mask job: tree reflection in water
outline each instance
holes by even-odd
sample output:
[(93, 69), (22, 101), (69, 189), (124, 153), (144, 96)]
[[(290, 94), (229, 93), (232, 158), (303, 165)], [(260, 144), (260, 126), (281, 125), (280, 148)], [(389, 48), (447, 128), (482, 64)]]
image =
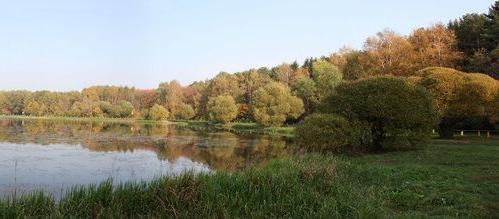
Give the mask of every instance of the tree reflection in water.
[(89, 122), (75, 121), (3, 119), (0, 122), (0, 142), (23, 144), (33, 143), (43, 145), (60, 144), (79, 145), (94, 152), (132, 152), (136, 150), (146, 150), (155, 152), (159, 160), (166, 160), (173, 162), (180, 158), (185, 158), (208, 165), (211, 169), (222, 170), (236, 170), (267, 161), (272, 158), (283, 156), (289, 153), (288, 141), (281, 137), (274, 137), (259, 135), (237, 135), (229, 132), (198, 130), (193, 130), (188, 127), (155, 123), (156, 124), (133, 122), (128, 123), (106, 122)]

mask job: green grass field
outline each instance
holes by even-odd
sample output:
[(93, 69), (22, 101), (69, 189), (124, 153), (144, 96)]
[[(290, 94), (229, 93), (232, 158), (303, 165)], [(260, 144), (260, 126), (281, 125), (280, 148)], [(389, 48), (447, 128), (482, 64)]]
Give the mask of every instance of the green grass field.
[(327, 155), (309, 154), (295, 155), (277, 160), (237, 173), (220, 172), (195, 176), (188, 174), (174, 178), (162, 178), (146, 183), (131, 183), (113, 187), (110, 182), (104, 182), (100, 185), (74, 189), (59, 201), (40, 193), (0, 202), (0, 218), (43, 216), (47, 217), (135, 217), (142, 216), (165, 217), (198, 217), (221, 218), (243, 217), (260, 218), (264, 217), (309, 218), (422, 217), (436, 216), (447, 217), (499, 218), (499, 139), (471, 138), (453, 140), (433, 140), (425, 146), (415, 150), (366, 155)]

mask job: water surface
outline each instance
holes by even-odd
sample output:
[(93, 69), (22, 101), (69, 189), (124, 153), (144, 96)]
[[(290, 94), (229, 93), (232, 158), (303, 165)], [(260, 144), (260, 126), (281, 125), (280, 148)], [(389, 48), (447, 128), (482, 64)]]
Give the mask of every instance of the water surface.
[(68, 187), (97, 183), (112, 177), (114, 183), (133, 181), (149, 180), (155, 177), (176, 175), (186, 171), (199, 172), (208, 172), (214, 170), (236, 171), (288, 153), (287, 139), (260, 135), (238, 135), (228, 132), (196, 130), (183, 126), (159, 124), (133, 123), (65, 121), (42, 120), (0, 119), (0, 196), (19, 195), (35, 190), (43, 190), (59, 197)]

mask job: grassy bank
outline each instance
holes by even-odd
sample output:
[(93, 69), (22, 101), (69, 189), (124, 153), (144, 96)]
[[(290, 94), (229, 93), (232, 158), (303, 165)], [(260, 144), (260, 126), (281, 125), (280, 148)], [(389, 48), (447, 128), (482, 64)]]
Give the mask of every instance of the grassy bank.
[(147, 183), (132, 183), (114, 187), (108, 181), (99, 185), (72, 190), (58, 203), (48, 196), (41, 194), (34, 194), (13, 200), (0, 201), (0, 218), (41, 216), (62, 217), (95, 217), (99, 216), (130, 217), (144, 216), (195, 217), (297, 217), (395, 217), (407, 216), (418, 217), (437, 216), (460, 217), (499, 217), (499, 139), (459, 139), (455, 140), (435, 140), (423, 148), (417, 150), (360, 156), (328, 156), (313, 154), (299, 155), (272, 161), (264, 165), (238, 173), (217, 172), (212, 174), (195, 176), (188, 174), (174, 178), (163, 178)]
[(201, 130), (205, 129), (210, 130), (229, 131), (234, 133), (253, 134), (263, 134), (285, 136), (291, 137), (294, 136), (294, 127), (290, 126), (286, 127), (264, 127), (254, 123), (250, 123), (236, 122), (225, 124), (214, 123), (207, 121), (188, 120), (170, 121), (160, 121), (139, 119), (127, 118), (116, 118), (94, 117), (54, 117), (44, 116), (40, 117), (15, 115), (0, 115), (0, 118), (11, 119), (19, 119), (42, 120), (70, 121), (83, 122), (105, 122), (128, 123), (134, 123), (134, 122), (155, 124), (158, 123), (182, 125), (194, 129)]

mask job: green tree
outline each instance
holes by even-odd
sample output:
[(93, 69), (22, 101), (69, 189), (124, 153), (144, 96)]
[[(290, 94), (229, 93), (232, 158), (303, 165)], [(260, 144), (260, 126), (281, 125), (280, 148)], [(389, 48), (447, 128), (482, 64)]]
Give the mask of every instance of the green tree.
[(487, 19), (486, 18), (485, 28), (483, 36), (486, 41), (487, 41), (487, 45), (484, 47), (489, 51), (491, 51), (497, 48), (499, 43), (499, 1), (495, 1), (495, 3), (489, 8), (489, 12), (485, 15)]
[(208, 113), (210, 120), (217, 121), (215, 122), (227, 123), (235, 119), (238, 113), (238, 108), (234, 99), (232, 96), (225, 95), (225, 96), (212, 97), (208, 102), (208, 106), (207, 107)]
[(339, 152), (347, 150), (352, 151), (357, 151), (362, 150), (361, 146), (370, 142), (369, 126), (356, 121), (350, 121), (341, 116), (333, 114), (313, 114), (306, 117), (296, 128), (297, 144), (311, 151), (318, 151), (322, 152), (327, 151)]
[(239, 100), (242, 93), (239, 84), (237, 76), (225, 72), (221, 72), (214, 78), (209, 81), (204, 93), (200, 100), (200, 106), (198, 110), (198, 114), (199, 114), (203, 117), (209, 117), (209, 114), (207, 110), (208, 105), (208, 101), (212, 98), (220, 96), (232, 96), (234, 100)]
[(319, 60), (312, 63), (312, 77), (316, 84), (317, 88), (317, 95), (319, 99), (323, 98), (330, 94), (334, 89), (341, 81), (343, 76), (340, 72), (338, 68), (329, 62), (325, 60)]
[(243, 93), (241, 98), (243, 103), (250, 104), (252, 103), (252, 97), (254, 92), (259, 88), (263, 86), (271, 81), (271, 79), (268, 75), (257, 72), (259, 71), (254, 70), (250, 70), (237, 75), (239, 76), (240, 88), (241, 88)]
[(482, 36), (485, 30), (486, 16), (479, 14), (466, 14), (460, 18), (450, 22), (447, 27), (454, 32), (456, 36), (457, 40), (457, 46), (459, 50), (463, 52), (467, 56), (471, 56), (477, 51), (483, 48), (486, 43)]
[(103, 116), (108, 117), (114, 117), (114, 110), (115, 110), (112, 104), (106, 101), (99, 101), (94, 104), (96, 105), (100, 108), (102, 113), (103, 113)]
[(253, 104), (252, 108), (254, 117), (258, 123), (267, 126), (278, 126), (283, 124), (287, 119), (291, 118), (295, 119), (299, 117), (304, 111), (303, 101), (299, 98), (292, 95), (288, 87), (285, 86), (276, 82), (272, 82), (261, 88), (256, 91), (253, 98)]
[(465, 54), (465, 59), (461, 64), (460, 69), (469, 72), (481, 72), (499, 80), (499, 75), (496, 70), (499, 69), (499, 40), (497, 36), (499, 35), (499, 1), (495, 1), (487, 14), (480, 15), (478, 14), (467, 14), (457, 20), (450, 22), (448, 28), (454, 31), (457, 37), (457, 43), (459, 50)]
[(317, 90), (316, 83), (311, 79), (307, 77), (303, 77), (298, 79), (292, 83), (291, 88), (292, 94), (301, 98), (304, 104), (305, 113), (307, 114), (313, 112), (313, 111), (318, 103)]
[(121, 101), (118, 102), (118, 103), (115, 107), (114, 113), (114, 117), (123, 118), (127, 118), (133, 116), (133, 112), (134, 110), (133, 106), (130, 102), (123, 100)]
[(164, 120), (168, 119), (169, 115), (169, 113), (167, 109), (160, 105), (156, 104), (154, 104), (149, 111), (149, 119), (155, 120), (157, 121)]
[(360, 51), (352, 51), (349, 53), (345, 54), (346, 63), (345, 64), (342, 69), (343, 79), (348, 80), (355, 80), (363, 78), (367, 76), (367, 74), (361, 61), (361, 57), (366, 54)]
[(372, 140), (367, 146), (369, 150), (378, 151), (391, 146), (396, 147), (411, 146), (425, 139), (430, 133), (431, 128), (434, 122), (434, 114), (431, 97), (430, 95), (424, 88), (410, 84), (406, 80), (394, 77), (375, 77), (342, 84), (336, 88), (336, 92), (332, 95), (325, 99), (320, 107), (320, 112), (342, 115), (350, 121), (358, 121), (362, 123), (367, 124), (370, 129)]

